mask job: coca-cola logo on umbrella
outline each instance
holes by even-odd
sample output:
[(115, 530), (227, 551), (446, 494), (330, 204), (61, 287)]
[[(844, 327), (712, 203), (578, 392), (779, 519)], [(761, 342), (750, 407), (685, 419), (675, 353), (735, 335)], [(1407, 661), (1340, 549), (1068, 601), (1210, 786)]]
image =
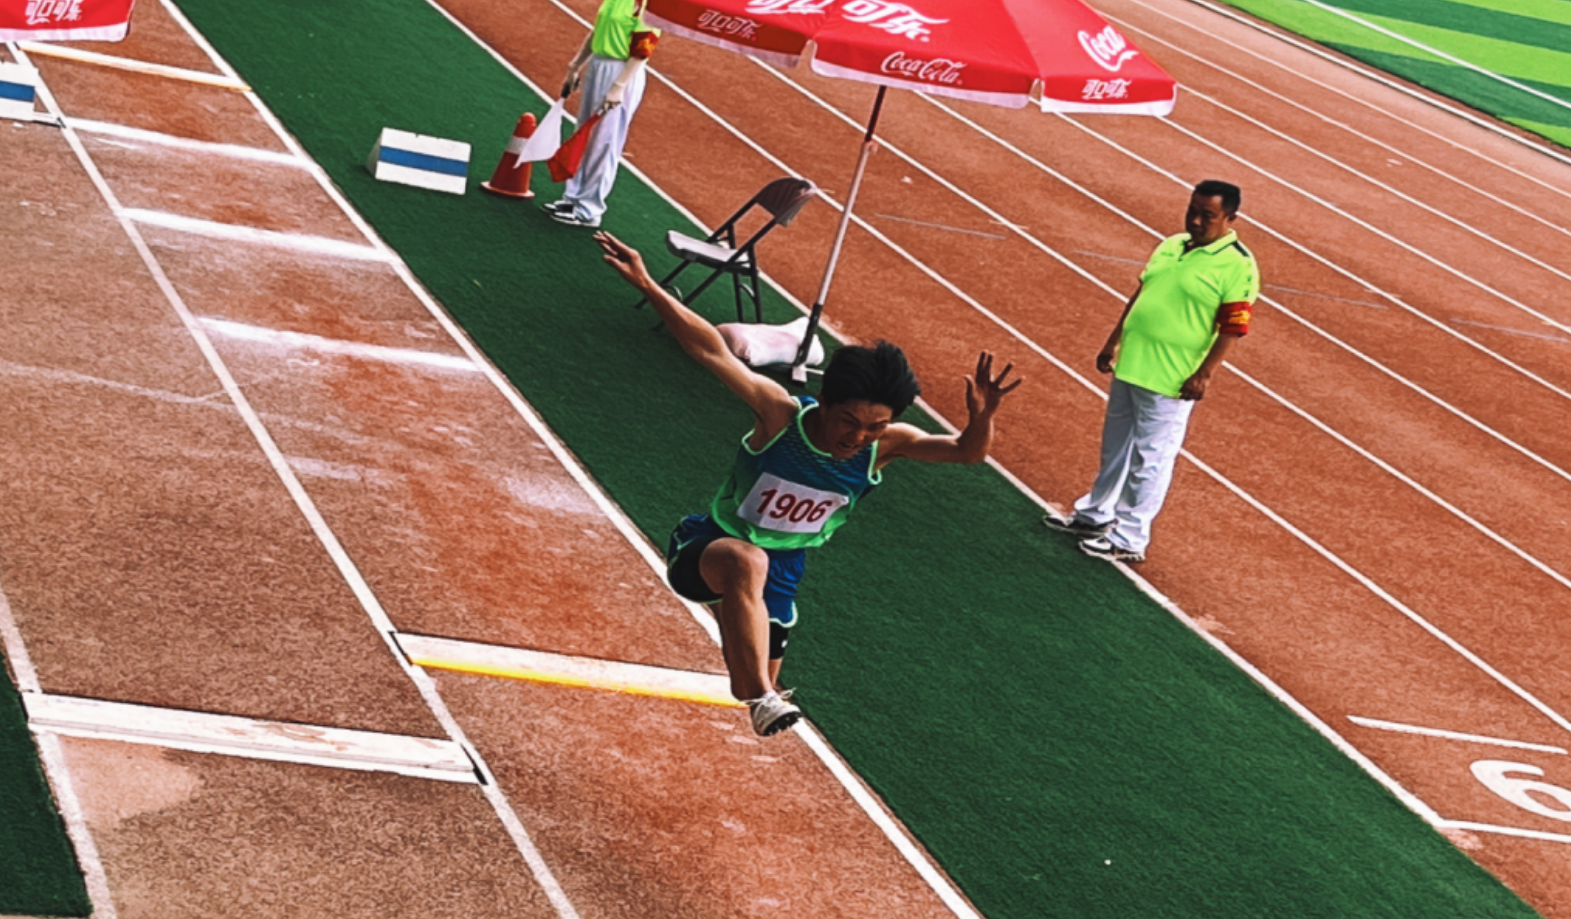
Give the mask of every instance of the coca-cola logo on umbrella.
[(82, 8), (83, 0), (29, 0), (25, 10), (26, 22), (30, 27), (52, 22), (59, 23), (76, 23), (82, 19), (83, 12)]
[(932, 33), (930, 26), (945, 24), (950, 20), (925, 16), (909, 5), (883, 0), (749, 0), (746, 11), (756, 15), (815, 14), (821, 13), (838, 4), (843, 18), (847, 21), (871, 26), (898, 36), (927, 42)]
[(1110, 25), (1101, 32), (1093, 36), (1083, 30), (1078, 33), (1079, 42), (1092, 60), (1108, 71), (1116, 72), (1129, 60), (1136, 56), (1139, 52), (1128, 47), (1127, 40)]
[(937, 84), (956, 86), (962, 85), (961, 72), (966, 65), (962, 62), (941, 58), (927, 60), (906, 57), (902, 52), (895, 52), (884, 59), (881, 64), (881, 72)]
[(756, 40), (759, 23), (746, 17), (733, 16), (710, 9), (700, 14), (696, 22), (700, 30), (713, 33), (737, 40), (752, 41)]

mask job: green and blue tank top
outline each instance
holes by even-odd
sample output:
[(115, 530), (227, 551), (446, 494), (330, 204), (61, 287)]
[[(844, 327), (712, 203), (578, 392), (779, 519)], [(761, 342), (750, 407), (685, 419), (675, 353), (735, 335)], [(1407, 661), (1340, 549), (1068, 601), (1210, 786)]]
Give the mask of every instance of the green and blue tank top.
[(802, 425), (807, 414), (817, 406), (811, 397), (800, 397), (796, 418), (757, 453), (747, 444), (752, 432), (743, 438), (731, 471), (711, 502), (711, 516), (726, 532), (766, 549), (799, 549), (821, 545), (841, 526), (859, 499), (879, 483), (876, 442), (845, 461), (838, 460), (810, 444)]

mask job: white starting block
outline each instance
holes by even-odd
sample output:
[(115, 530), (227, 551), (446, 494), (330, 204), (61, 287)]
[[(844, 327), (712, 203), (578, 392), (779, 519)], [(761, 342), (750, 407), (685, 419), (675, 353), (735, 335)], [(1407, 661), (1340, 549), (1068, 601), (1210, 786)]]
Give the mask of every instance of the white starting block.
[(41, 114), (49, 121), (47, 114), (34, 112), (37, 94), (38, 76), (37, 70), (21, 63), (0, 63), (0, 117), (31, 122), (39, 119)]
[(367, 162), (367, 167), (376, 179), (462, 195), (466, 190), (467, 171), (471, 148), (468, 143), (421, 135), (385, 127)]
[[(718, 330), (732, 352), (745, 363), (754, 367), (793, 363), (809, 321), (807, 316), (793, 322), (778, 326), (761, 324), (729, 323), (718, 326)], [(823, 344), (815, 336), (810, 347), (806, 365), (818, 366), (823, 363), (825, 355)]]

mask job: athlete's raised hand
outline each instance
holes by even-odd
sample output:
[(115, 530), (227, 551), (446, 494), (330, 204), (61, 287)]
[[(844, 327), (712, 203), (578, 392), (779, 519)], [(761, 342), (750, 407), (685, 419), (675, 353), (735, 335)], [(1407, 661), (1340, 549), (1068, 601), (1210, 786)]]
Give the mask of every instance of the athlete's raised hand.
[(979, 356), (975, 373), (966, 377), (968, 411), (971, 417), (990, 417), (997, 409), (1003, 397), (1018, 387), (1024, 381), (1022, 376), (1006, 383), (1006, 379), (1014, 368), (1009, 362), (995, 378), (992, 373), (993, 356), (990, 352), (982, 351)]
[(646, 282), (652, 285), (652, 279), (648, 272), (641, 255), (637, 250), (605, 231), (599, 231), (594, 234), (593, 239), (603, 252), (603, 261), (612, 267), (633, 286), (644, 290)]

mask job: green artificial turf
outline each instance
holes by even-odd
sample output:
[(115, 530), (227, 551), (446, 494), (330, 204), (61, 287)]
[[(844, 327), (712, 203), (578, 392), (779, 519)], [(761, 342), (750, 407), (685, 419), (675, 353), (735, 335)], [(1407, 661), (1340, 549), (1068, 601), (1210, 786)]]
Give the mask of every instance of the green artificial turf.
[[(803, 620), (786, 670), (813, 718), (989, 917), (1230, 918), (1246, 917), (1527, 917), (1534, 913), (1278, 703), (1117, 573), (1042, 531), (1035, 507), (987, 467), (953, 468), (897, 465), (832, 544), (814, 553), (802, 595)], [(361, 164), (384, 125), (472, 142), (478, 179), (488, 175), (520, 110), (542, 111), (545, 105), (421, 0), (274, 0), (258, 4), (181, 0), (185, 10), (643, 530), (658, 543), (679, 516), (705, 505), (750, 419), (746, 410), (686, 358), (604, 265), (585, 232), (552, 224), (537, 208), (478, 194), (457, 197), (374, 182)], [(666, 229), (683, 225), (676, 211), (624, 172), (605, 226), (652, 254)], [(716, 319), (730, 310), (727, 292), (706, 298)], [(772, 322), (791, 315), (775, 298)]]
[(84, 882), (40, 764), (20, 698), (0, 656), (0, 915), (21, 914), (36, 916), (86, 916), (92, 911)]
[(1285, 27), (1357, 59), (1431, 89), (1566, 146), (1571, 146), (1571, 0), (1323, 0), (1329, 5), (1450, 56), (1551, 96), (1546, 100), (1301, 0), (1222, 0), (1235, 7)]

